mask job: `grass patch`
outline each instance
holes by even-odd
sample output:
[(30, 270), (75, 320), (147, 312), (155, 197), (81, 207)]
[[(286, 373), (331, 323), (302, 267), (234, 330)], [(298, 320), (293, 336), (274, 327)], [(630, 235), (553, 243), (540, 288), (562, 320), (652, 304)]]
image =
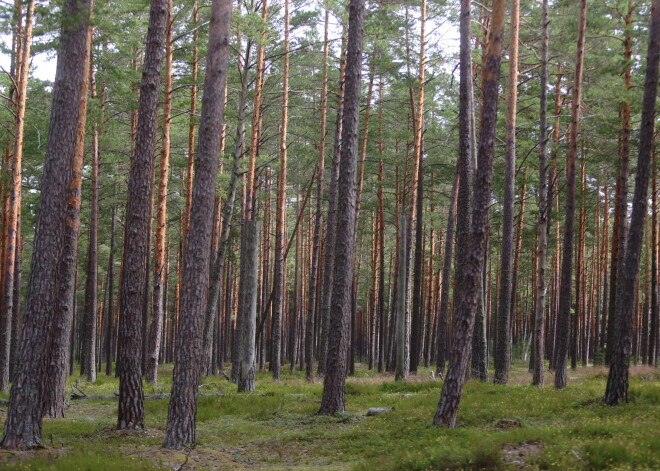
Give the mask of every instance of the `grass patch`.
[[(361, 365), (347, 383), (347, 411), (333, 416), (318, 416), (323, 383), (305, 381), (303, 372), (284, 370), (282, 379), (274, 382), (268, 372), (257, 372), (257, 392), (238, 395), (236, 386), (219, 377), (204, 379), (198, 406), (197, 446), (192, 450), (174, 453), (161, 449), (167, 417), (169, 398), (145, 400), (147, 430), (126, 433), (114, 431), (117, 410), (115, 398), (71, 401), (66, 419), (44, 420), (43, 439), (47, 449), (18, 454), (0, 453), (0, 469), (17, 470), (140, 470), (177, 469), (185, 462), (184, 469), (333, 470), (511, 470), (517, 466), (504, 451), (523, 449), (529, 443), (539, 444), (535, 453), (520, 458), (527, 469), (589, 470), (594, 469), (660, 469), (660, 406), (660, 385), (655, 370), (645, 369), (631, 375), (630, 403), (619, 407), (606, 407), (602, 402), (607, 372), (601, 368), (584, 368), (570, 372), (569, 388), (557, 391), (550, 386), (541, 389), (530, 386), (526, 365), (514, 365), (509, 386), (467, 382), (455, 430), (431, 426), (442, 383), (430, 379), (430, 370), (423, 369), (407, 382), (394, 382), (391, 376), (373, 373)], [(68, 380), (89, 394), (111, 395), (117, 388), (117, 380), (101, 375), (93, 385), (77, 377)], [(168, 392), (171, 384), (171, 365), (161, 368), (158, 386), (145, 386), (146, 393)], [(369, 407), (394, 407), (393, 411), (372, 418), (364, 415)]]

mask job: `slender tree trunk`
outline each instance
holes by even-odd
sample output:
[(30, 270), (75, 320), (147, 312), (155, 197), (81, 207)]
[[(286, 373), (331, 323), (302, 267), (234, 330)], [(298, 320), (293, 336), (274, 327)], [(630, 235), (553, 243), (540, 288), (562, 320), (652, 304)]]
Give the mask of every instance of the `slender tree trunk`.
[[(452, 351), (448, 370), (435, 416), (433, 422), (435, 424), (454, 428), (466, 374), (468, 362), (468, 353), (471, 343), (479, 299), (479, 292), (483, 284), (482, 272), (486, 246), (488, 212), (492, 179), (492, 167), (497, 109), (497, 105), (506, 0), (495, 0), (492, 7), (487, 55), (484, 70), (484, 96), (478, 154), (478, 165), (475, 182), (474, 207), (469, 241), (469, 263), (465, 268), (465, 273), (461, 286), (464, 293), (455, 314)], [(461, 43), (468, 30), (461, 28)], [(466, 14), (464, 2), (462, 6), (462, 21)], [(467, 101), (461, 100), (461, 110)], [(471, 136), (461, 136), (462, 140)]]
[(363, 0), (349, 0), (349, 26), (347, 47), (345, 95), (341, 140), (342, 144), (340, 170), (338, 184), (337, 221), (331, 310), (329, 320), (327, 362), (320, 414), (331, 414), (342, 412), (345, 407), (345, 382), (347, 371), (347, 357), (349, 342), (351, 302), (355, 248), (355, 207), (356, 203), (355, 182), (358, 147), (360, 92), (365, 5)]
[(178, 328), (174, 377), (164, 447), (178, 449), (195, 443), (195, 426), (198, 386), (202, 368), (202, 339), (204, 323), (204, 309), (209, 281), (209, 269), (210, 243), (216, 180), (219, 166), (218, 157), (224, 112), (223, 102), (227, 78), (229, 47), (229, 36), (232, 8), (230, 0), (214, 0), (212, 4), (207, 64), (202, 103), (202, 112), (194, 178), (189, 231), (186, 240), (186, 250), (184, 256), (183, 279), (180, 304), (181, 318)]
[(167, 215), (167, 201), (170, 149), (170, 134), (172, 107), (172, 91), (173, 11), (172, 0), (168, 0), (168, 14), (165, 44), (164, 94), (159, 175), (157, 202), (156, 231), (154, 261), (154, 273), (153, 306), (151, 320), (148, 331), (148, 337), (144, 342), (148, 342), (147, 365), (145, 376), (147, 381), (156, 384), (158, 374), (158, 361), (161, 345), (160, 346), (164, 313), (165, 283), (165, 270)]
[(563, 243), (561, 272), (555, 353), (555, 388), (559, 389), (566, 387), (566, 367), (568, 352), (569, 323), (571, 314), (571, 298), (573, 245), (575, 210), (575, 169), (578, 151), (577, 144), (581, 105), (583, 64), (584, 60), (584, 45), (586, 30), (587, 4), (586, 0), (580, 0), (576, 66), (573, 90), (571, 123), (569, 133), (568, 153), (566, 168), (566, 187), (565, 220)]
[(332, 172), (330, 176), (330, 184), (328, 194), (328, 205), (326, 221), (326, 230), (323, 261), (319, 316), (320, 320), (320, 338), (317, 375), (322, 377), (325, 373), (328, 344), (328, 337), (330, 305), (332, 295), (333, 281), (334, 253), (337, 210), (337, 199), (338, 195), (337, 186), (340, 164), (341, 152), (342, 119), (343, 115), (346, 65), (345, 56), (345, 33), (342, 38), (342, 58), (340, 68), (340, 81), (337, 96), (337, 107), (333, 154)]
[(408, 290), (408, 279), (406, 271), (406, 261), (407, 219), (403, 211), (399, 218), (398, 257), (398, 265), (396, 311), (396, 360), (395, 377), (396, 381), (404, 381), (407, 377), (408, 372), (406, 369), (406, 346), (408, 335), (406, 317), (406, 294)]
[(546, 155), (547, 147), (547, 94), (548, 72), (547, 68), (548, 62), (548, 0), (543, 0), (541, 22), (542, 39), (541, 52), (540, 93), (539, 144), (539, 186), (538, 195), (539, 217), (537, 227), (537, 237), (538, 243), (536, 255), (537, 272), (536, 277), (537, 282), (535, 296), (534, 329), (534, 348), (533, 375), (532, 384), (543, 387), (544, 381), (544, 317), (546, 305), (546, 263), (548, 244), (547, 229), (549, 224), (548, 211), (547, 159)]
[(511, 0), (511, 26), (509, 50), (509, 69), (508, 84), (506, 130), (505, 180), (504, 189), (502, 235), (500, 289), (500, 297), (498, 306), (497, 339), (497, 346), (494, 361), (495, 370), (494, 382), (498, 384), (508, 384), (509, 376), (511, 349), (511, 319), (512, 305), (515, 301), (512, 290), (514, 227), (515, 180), (516, 166), (516, 122), (517, 106), (518, 48), (520, 5), (519, 0)]
[(144, 296), (147, 279), (148, 238), (150, 221), (149, 209), (152, 205), (153, 151), (157, 129), (157, 111), (168, 11), (168, 0), (152, 0), (141, 86), (135, 149), (128, 184), (129, 198), (127, 202), (120, 300), (119, 335), (119, 369), (120, 385), (117, 429), (144, 428), (144, 414), (142, 380), (142, 362), (135, 359), (142, 358), (143, 326)]
[(108, 274), (108, 301), (106, 315), (106, 333), (105, 342), (106, 364), (106, 376), (112, 376), (113, 363), (114, 359), (115, 329), (114, 312), (114, 260), (115, 238), (115, 220), (116, 206), (113, 204), (111, 215), (110, 244), (110, 249), (107, 272)]
[(616, 330), (615, 347), (612, 352), (610, 369), (605, 396), (605, 401), (609, 406), (628, 401), (628, 381), (631, 350), (631, 337), (636, 289), (638, 278), (647, 207), (647, 199), (654, 131), (656, 101), (658, 81), (658, 65), (660, 57), (660, 0), (654, 0), (652, 6), (647, 57), (647, 63), (642, 106), (642, 116), (636, 178), (630, 227), (627, 239), (624, 262), (620, 268), (617, 281), (618, 291), (616, 310)]
[(454, 234), (457, 193), (460, 184), (458, 170), (454, 176), (450, 201), (448, 211), (446, 236), (443, 260), (442, 281), (437, 326), (437, 350), (436, 375), (440, 376), (444, 373), (445, 363), (449, 352), (448, 345), (448, 322), (449, 302), (451, 282), (451, 264), (453, 256)]
[(282, 350), (282, 325), (283, 305), (286, 281), (284, 277), (284, 245), (286, 238), (286, 192), (287, 170), (287, 138), (289, 83), (289, 1), (285, 0), (285, 7), (284, 16), (285, 20), (284, 39), (284, 47), (282, 111), (279, 148), (280, 156), (280, 172), (278, 178), (278, 191), (277, 196), (275, 255), (274, 274), (273, 279), (274, 289), (272, 323), (272, 337), (271, 370), (274, 379), (279, 379), (280, 373)]
[(329, 21), (330, 11), (325, 9), (323, 63), (321, 99), (321, 115), (319, 149), (316, 198), (316, 207), (314, 219), (314, 227), (312, 247), (312, 254), (310, 270), (309, 299), (307, 318), (305, 346), (306, 354), (306, 377), (309, 382), (313, 379), (314, 361), (314, 337), (315, 325), (314, 320), (317, 309), (318, 289), (320, 245), (321, 241), (323, 199), (324, 183), (325, 154), (327, 127), (328, 70), (329, 40)]
[[(13, 303), (19, 302), (13, 296), (15, 267), (19, 241), (18, 236), (18, 227), (20, 219), (22, 172), (22, 162), (24, 135), (24, 120), (25, 116), (32, 35), (34, 4), (34, 0), (30, 0), (27, 5), (24, 28), (20, 28), (23, 36), (16, 39), (20, 42), (19, 52), (20, 57), (17, 56), (17, 68), (15, 94), (14, 123), (13, 136), (14, 140), (10, 182), (8, 186), (8, 210), (5, 218), (6, 224), (3, 252), (5, 256), (2, 262), (3, 269), (2, 278), (2, 297), (0, 307), (0, 391), (8, 391), (9, 381)], [(17, 19), (20, 23), (20, 12)]]
[[(81, 374), (85, 374), (89, 382), (94, 382), (96, 378), (96, 351), (98, 296), (98, 230), (99, 208), (99, 185), (98, 181), (100, 161), (98, 121), (94, 126), (92, 141), (91, 186), (91, 199), (89, 233), (89, 242), (87, 262), (87, 272), (85, 290), (84, 312), (83, 327), (84, 331), (81, 364)], [(92, 64), (90, 70), (90, 81), (92, 86), (91, 95), (92, 100), (96, 98), (95, 72)]]
[(238, 377), (238, 392), (250, 392), (255, 390), (256, 360), (256, 348), (255, 341), (258, 285), (258, 245), (259, 240), (257, 222), (254, 217), (243, 221), (245, 233), (245, 249), (242, 253), (241, 264), (245, 267), (241, 269), (245, 276), (245, 280), (243, 284), (243, 300), (242, 304), (244, 321), (242, 325), (243, 329), (241, 333), (242, 339), (240, 343), (241, 351), (236, 353), (240, 358), (240, 369)]
[[(627, 199), (629, 174), (630, 140), (632, 130), (631, 119), (631, 100), (627, 98), (622, 105), (621, 114), (621, 128), (619, 140), (619, 154), (620, 164), (617, 178), (615, 202), (614, 223), (612, 239), (611, 258), (609, 307), (607, 326), (606, 364), (610, 364), (612, 352), (615, 345), (616, 309), (616, 298), (620, 291), (617, 285), (619, 269), (623, 263), (625, 244), (626, 246), (628, 204)], [(629, 0), (627, 13), (624, 19), (625, 26), (624, 45), (624, 59), (626, 65), (624, 71), (624, 85), (627, 91), (632, 90), (632, 82), (631, 78), (632, 70), (632, 15), (634, 7), (633, 0)]]

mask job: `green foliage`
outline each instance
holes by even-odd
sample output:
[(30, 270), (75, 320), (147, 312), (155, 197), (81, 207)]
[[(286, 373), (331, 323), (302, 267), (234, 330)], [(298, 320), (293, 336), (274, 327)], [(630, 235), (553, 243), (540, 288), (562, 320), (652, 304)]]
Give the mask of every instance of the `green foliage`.
[(69, 453), (50, 453), (25, 461), (20, 461), (2, 466), (5, 471), (29, 471), (33, 470), (48, 471), (94, 471), (102, 469), (106, 471), (124, 471), (128, 470), (141, 471), (159, 471), (167, 468), (154, 465), (148, 461), (114, 452), (109, 452), (100, 448), (92, 451), (77, 450)]

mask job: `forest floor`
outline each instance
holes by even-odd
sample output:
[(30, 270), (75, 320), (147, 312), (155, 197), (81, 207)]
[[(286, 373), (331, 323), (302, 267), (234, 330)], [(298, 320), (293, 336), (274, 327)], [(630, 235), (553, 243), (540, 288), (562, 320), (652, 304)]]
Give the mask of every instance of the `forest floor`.
[[(423, 368), (406, 382), (394, 382), (392, 376), (375, 374), (360, 365), (347, 384), (347, 412), (331, 417), (316, 415), (320, 402), (323, 382), (307, 383), (302, 372), (289, 373), (288, 367), (280, 381), (274, 382), (267, 371), (258, 373), (256, 393), (238, 394), (235, 386), (220, 376), (207, 378), (202, 386), (198, 412), (196, 448), (179, 451), (161, 449), (167, 417), (168, 398), (145, 400), (146, 430), (123, 432), (115, 431), (117, 404), (111, 396), (117, 389), (117, 379), (101, 375), (93, 385), (76, 376), (69, 379), (69, 389), (75, 384), (88, 395), (104, 395), (108, 398), (70, 400), (66, 418), (45, 420), (43, 427), (44, 448), (27, 452), (0, 451), (0, 470), (132, 471), (139, 470), (335, 470), (580, 469), (660, 469), (660, 369), (633, 367), (631, 373), (631, 403), (618, 407), (607, 407), (601, 401), (608, 373), (604, 367), (570, 369), (568, 388), (556, 392), (552, 386), (552, 375), (548, 371), (543, 389), (529, 385), (531, 377), (522, 364), (513, 366), (510, 386), (501, 386), (470, 381), (465, 388), (456, 429), (450, 430), (431, 426), (442, 383), (432, 377), (431, 370)], [(161, 366), (159, 387), (145, 386), (146, 395), (170, 390), (172, 366)], [(394, 407), (393, 411), (375, 416), (365, 416), (370, 407)]]

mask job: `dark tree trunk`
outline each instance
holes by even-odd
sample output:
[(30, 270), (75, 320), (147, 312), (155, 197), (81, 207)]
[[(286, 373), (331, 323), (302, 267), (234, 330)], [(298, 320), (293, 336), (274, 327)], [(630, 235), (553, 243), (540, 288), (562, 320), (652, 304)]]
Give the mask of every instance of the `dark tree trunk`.
[(453, 255), (455, 219), (457, 192), (459, 185), (459, 175), (457, 170), (454, 177), (450, 202), (449, 204), (443, 261), (442, 282), (439, 305), (438, 317), (436, 325), (437, 335), (437, 339), (436, 352), (437, 356), (436, 367), (436, 375), (444, 374), (445, 364), (448, 354), (448, 323), (449, 301), (451, 282), (451, 266)]
[(108, 278), (108, 302), (106, 312), (106, 330), (105, 343), (106, 365), (106, 376), (112, 376), (113, 370), (115, 336), (114, 305), (114, 260), (115, 238), (115, 220), (116, 206), (113, 204), (111, 216), (110, 249), (107, 274)]
[(533, 384), (537, 386), (543, 386), (544, 380), (544, 318), (546, 302), (546, 263), (548, 244), (547, 230), (549, 222), (546, 148), (547, 150), (547, 91), (548, 73), (547, 69), (548, 57), (548, 0), (543, 0), (541, 23), (542, 38), (541, 55), (540, 88), (539, 149), (539, 189), (538, 193), (539, 215), (537, 230), (537, 237), (538, 241), (537, 254), (536, 294), (534, 318), (534, 357), (532, 366), (533, 374)]
[(206, 74), (204, 85), (198, 145), (195, 167), (189, 231), (186, 237), (181, 298), (172, 393), (169, 409), (164, 447), (177, 449), (195, 443), (195, 426), (198, 386), (201, 373), (202, 347), (202, 338), (204, 323), (204, 310), (209, 280), (209, 264), (212, 221), (221, 131), (224, 115), (223, 101), (225, 92), (228, 64), (230, 27), (232, 2), (228, 0), (214, 0), (212, 4)]
[[(478, 154), (478, 165), (475, 182), (473, 215), (469, 239), (468, 264), (464, 267), (465, 275), (461, 282), (461, 287), (464, 292), (455, 314), (452, 350), (447, 374), (436, 413), (433, 421), (434, 425), (455, 427), (457, 414), (468, 364), (468, 354), (471, 343), (480, 294), (483, 285), (482, 272), (486, 248), (488, 212), (492, 179), (492, 167), (497, 110), (497, 105), (506, 0), (495, 0), (493, 4), (487, 53), (484, 68), (484, 96)], [(470, 2), (464, 1), (461, 6), (462, 22), (466, 19), (466, 5)], [(461, 29), (461, 43), (468, 32), (467, 26)], [(461, 112), (466, 113), (463, 108), (467, 101), (461, 99)], [(472, 137), (461, 135), (461, 140)]]
[(153, 157), (157, 123), (157, 109), (159, 98), (162, 59), (164, 51), (165, 33), (168, 15), (168, 0), (152, 0), (151, 7), (140, 93), (135, 151), (131, 164), (128, 188), (123, 258), (123, 270), (121, 280), (119, 330), (119, 386), (118, 429), (144, 428), (144, 414), (142, 380), (143, 334), (143, 316), (146, 300), (144, 296), (147, 280), (148, 239), (152, 201), (153, 169)]
[(511, 350), (511, 320), (512, 306), (515, 302), (515, 297), (512, 289), (513, 275), (514, 211), (516, 160), (516, 124), (518, 63), (519, 0), (511, 0), (511, 29), (509, 49), (509, 68), (506, 131), (505, 179), (504, 190), (502, 235), (500, 289), (500, 295), (498, 307), (497, 330), (496, 340), (497, 344), (494, 360), (495, 371), (494, 376), (494, 382), (498, 384), (508, 384)]
[(53, 88), (53, 101), (42, 181), (41, 194), (26, 301), (25, 323), (14, 384), (12, 388), (2, 444), (4, 449), (27, 449), (41, 444), (42, 405), (52, 338), (53, 307), (56, 303), (59, 291), (58, 276), (66, 233), (69, 186), (77, 148), (81, 90), (88, 74), (85, 67), (88, 45), (89, 1), (66, 1), (63, 7), (64, 16), (55, 82)]
[(628, 381), (631, 350), (631, 337), (637, 284), (647, 208), (647, 199), (653, 141), (658, 77), (658, 65), (660, 57), (660, 0), (654, 0), (652, 6), (643, 101), (642, 106), (642, 119), (640, 129), (640, 139), (632, 213), (623, 264), (620, 268), (617, 281), (616, 330), (615, 347), (612, 351), (611, 364), (605, 395), (605, 401), (609, 406), (628, 401)]
[[(89, 230), (89, 241), (87, 261), (83, 323), (83, 343), (81, 363), (81, 373), (87, 376), (88, 381), (92, 382), (96, 381), (96, 354), (97, 322), (98, 294), (98, 239), (99, 197), (98, 174), (100, 162), (97, 124), (96, 123), (93, 138), (91, 172), (91, 200)], [(89, 73), (94, 81), (94, 74), (93, 70)], [(92, 98), (95, 98), (95, 91), (93, 85)]]
[(320, 414), (331, 414), (342, 412), (345, 407), (345, 382), (347, 370), (347, 356), (349, 343), (351, 303), (355, 247), (355, 216), (356, 194), (355, 183), (358, 146), (360, 97), (360, 84), (364, 30), (364, 0), (350, 0), (349, 9), (349, 27), (347, 47), (345, 92), (341, 142), (341, 158), (338, 185), (337, 220), (334, 262), (334, 270), (331, 309), (329, 320), (327, 361)]
[(259, 242), (257, 222), (254, 217), (243, 220), (244, 240), (244, 250), (242, 250), (241, 262), (242, 266), (241, 272), (245, 279), (242, 285), (244, 292), (240, 294), (243, 298), (242, 305), (243, 315), (242, 331), (238, 335), (242, 336), (240, 344), (241, 352), (235, 352), (239, 357), (238, 392), (251, 392), (255, 390), (256, 358), (256, 347), (255, 342), (258, 286), (258, 256), (259, 252), (258, 248)]
[[(162, 133), (159, 172), (157, 203), (156, 232), (154, 258), (153, 305), (150, 323), (147, 317), (145, 345), (146, 351), (146, 364), (145, 379), (149, 382), (156, 384), (158, 375), (158, 360), (161, 347), (161, 339), (163, 320), (165, 309), (164, 305), (166, 288), (165, 281), (167, 197), (170, 153), (170, 136), (172, 105), (172, 81), (173, 25), (172, 0), (168, 0), (168, 13), (165, 43), (164, 101), (163, 106)], [(148, 299), (144, 305), (148, 306)]]
[[(345, 57), (343, 54), (340, 72), (340, 80), (337, 98), (337, 106), (332, 169), (328, 194), (328, 207), (327, 212), (321, 287), (319, 312), (320, 326), (317, 376), (325, 375), (328, 344), (330, 305), (332, 295), (335, 239), (337, 211), (337, 199), (338, 195), (337, 186), (340, 165), (341, 153), (342, 121), (344, 106), (345, 78), (346, 66)], [(341, 51), (345, 51), (344, 40)]]
[(568, 347), (569, 323), (571, 315), (571, 298), (573, 245), (575, 210), (575, 188), (578, 132), (581, 107), (582, 79), (584, 56), (584, 45), (586, 30), (587, 0), (581, 0), (579, 7), (579, 21), (576, 66), (573, 90), (571, 125), (569, 131), (569, 139), (566, 172), (566, 187), (565, 220), (563, 244), (558, 316), (557, 321), (555, 351), (555, 388), (566, 388), (566, 369), (568, 353)]

